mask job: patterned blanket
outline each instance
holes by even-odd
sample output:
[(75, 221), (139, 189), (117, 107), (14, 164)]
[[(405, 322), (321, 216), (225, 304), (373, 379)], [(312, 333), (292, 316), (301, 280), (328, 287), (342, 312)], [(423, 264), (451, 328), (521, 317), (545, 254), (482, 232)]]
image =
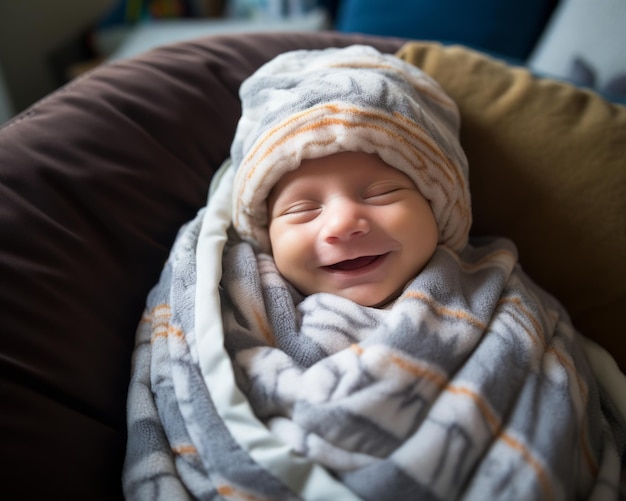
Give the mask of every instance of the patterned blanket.
[(150, 293), (144, 318), (138, 330), (128, 402), (129, 435), (123, 486), (128, 499), (374, 500), (393, 499), (618, 499), (621, 443), (610, 424), (619, 419), (609, 414), (589, 369), (579, 337), (559, 303), (532, 283), (519, 267), (514, 246), (505, 239), (475, 241), (459, 254), (442, 247), (394, 303), (383, 309), (367, 308), (329, 294), (316, 294), (303, 298), (278, 275), (271, 257), (257, 252), (230, 232), (230, 191), (234, 172), (227, 165), (216, 177), (208, 206), (180, 231), (158, 285)]

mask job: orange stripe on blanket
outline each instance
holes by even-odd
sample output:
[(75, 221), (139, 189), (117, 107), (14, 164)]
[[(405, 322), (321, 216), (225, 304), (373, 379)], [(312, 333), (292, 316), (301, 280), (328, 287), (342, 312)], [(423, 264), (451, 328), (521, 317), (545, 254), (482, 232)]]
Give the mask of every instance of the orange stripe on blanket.
[(217, 491), (219, 495), (225, 497), (233, 499), (248, 501), (271, 501), (270, 499), (263, 497), (253, 495), (242, 491), (234, 487), (227, 485), (222, 485), (217, 487)]
[(394, 364), (402, 368), (416, 377), (421, 377), (435, 384), (440, 389), (445, 387), (447, 380), (445, 377), (432, 371), (425, 367), (412, 363), (408, 360), (392, 354), (391, 360)]
[(511, 297), (507, 298), (503, 298), (500, 302), (508, 301), (514, 304), (519, 310), (523, 312), (526, 317), (529, 318), (536, 332), (541, 332), (541, 324), (525, 305), (519, 297)]
[(151, 342), (155, 342), (157, 338), (173, 336), (180, 338), (184, 338), (184, 332), (179, 328), (170, 325), (165, 329), (161, 329), (157, 332), (153, 332), (151, 339)]
[(501, 441), (509, 447), (519, 453), (524, 460), (535, 472), (540, 483), (541, 487), (545, 494), (545, 499), (554, 499), (553, 487), (550, 481), (549, 475), (527, 447), (502, 429), (502, 425), (500, 420), (492, 411), (488, 404), (482, 396), (469, 388), (451, 385), (445, 389), (452, 393), (466, 396), (473, 400), (477, 407), (489, 425), (495, 438)]
[(458, 310), (445, 307), (434, 303), (436, 302), (429, 296), (423, 293), (415, 291), (407, 291), (399, 298), (402, 300), (410, 298), (419, 300), (427, 304), (430, 309), (438, 315), (441, 316), (451, 317), (465, 322), (481, 330), (486, 330), (486, 324), (470, 314), (463, 310)]
[[(391, 124), (409, 136), (413, 141), (407, 141), (398, 134), (396, 139), (402, 141), (406, 147), (414, 151), (417, 156), (421, 153), (414, 145), (415, 141), (422, 143), (429, 150), (431, 154), (443, 161), (447, 168), (452, 171), (456, 171), (446, 156), (442, 154), (436, 143), (421, 125), (409, 119), (397, 112), (392, 113), (395, 120), (390, 119), (388, 115), (365, 110), (353, 106), (347, 107), (342, 107), (336, 104), (329, 104), (314, 107), (293, 115), (288, 121), (280, 123), (265, 133), (264, 138), (245, 158), (254, 158), (266, 142), (285, 128), (292, 127), (293, 123), (301, 121), (309, 115), (326, 111), (331, 114), (347, 113), (359, 117), (364, 121), (358, 125), (389, 134), (389, 129), (373, 123), (374, 122), (381, 122), (387, 125)], [(247, 176), (249, 180), (253, 175), (258, 165), (279, 146), (304, 132), (309, 132), (331, 124), (355, 126), (354, 122), (336, 118), (323, 118), (312, 124), (299, 128), (295, 131), (282, 137), (279, 141), (273, 142), (264, 154), (249, 171)], [(414, 129), (419, 129), (422, 133), (421, 137), (415, 134)], [(448, 176), (448, 182), (452, 181), (447, 171), (443, 171), (444, 175)], [(456, 176), (456, 181), (465, 182), (460, 176)], [(399, 127), (398, 121), (402, 123), (402, 127)]]
[[(483, 397), (478, 393), (466, 387), (448, 384), (448, 379), (444, 376), (420, 364), (398, 355), (390, 354), (390, 359), (394, 364), (418, 378), (424, 378), (434, 383), (440, 389), (456, 395), (461, 395), (469, 398), (473, 401), (490, 428), (492, 434), (497, 436), (501, 431), (501, 421), (494, 413), (489, 405)], [(360, 356), (365, 352), (364, 348), (354, 343), (350, 348)]]
[(276, 347), (276, 342), (273, 333), (272, 329), (266, 324), (264, 315), (260, 313), (255, 309), (253, 312), (257, 326), (263, 337), (268, 345), (272, 347)]
[[(428, 150), (433, 158), (432, 162), (438, 167), (433, 171), (445, 177), (447, 183), (459, 186), (464, 186), (466, 182), (461, 171), (453, 166), (450, 159), (441, 152), (432, 139), (419, 125), (409, 121), (399, 113), (393, 113), (397, 120), (406, 123), (410, 123), (420, 129), (424, 133), (421, 138), (405, 126), (399, 128), (412, 138), (412, 142), (399, 134), (393, 134), (394, 139), (412, 153), (417, 161), (417, 165), (413, 158), (409, 159), (399, 147), (395, 149), (396, 154), (403, 156), (407, 162), (417, 169), (427, 173), (432, 171), (425, 166), (431, 163), (431, 157), (426, 161), (426, 156), (417, 146), (418, 144)], [(332, 118), (323, 118), (310, 125), (304, 126), (284, 136), (279, 140), (271, 144), (260, 158), (248, 170), (246, 177), (247, 182), (254, 176), (259, 166), (273, 151), (287, 141), (295, 139), (298, 135), (307, 133), (330, 124), (339, 124), (353, 128), (361, 128), (379, 131), (390, 135), (389, 129), (366, 119), (394, 124), (397, 128), (398, 123), (391, 120), (386, 116), (363, 111), (356, 108), (342, 109), (360, 116), (365, 120), (357, 124), (344, 119)], [(296, 115), (287, 122), (282, 124), (267, 132), (264, 138), (246, 158), (243, 163), (252, 159), (266, 142), (271, 140), (272, 136), (295, 121), (308, 114), (320, 110), (316, 107)], [(454, 208), (460, 216), (460, 220), (465, 222), (465, 227), (461, 233), (467, 232), (471, 223), (471, 210), (465, 202), (464, 197), (459, 197), (454, 203)], [(241, 213), (242, 195), (248, 183), (243, 183), (238, 193), (236, 213)], [(441, 186), (441, 181), (436, 177), (428, 176), (427, 184)], [(451, 205), (447, 195), (449, 190), (441, 189), (439, 193), (447, 199), (443, 205)], [(258, 184), (265, 185), (267, 176), (271, 173), (268, 168)], [(334, 111), (338, 107), (334, 105), (327, 105), (323, 107)]]
[[(568, 359), (553, 346), (547, 346), (545, 341), (541, 335), (541, 324), (531, 313), (527, 308), (523, 307), (522, 301), (516, 297), (511, 297), (500, 299), (499, 304), (512, 304), (519, 310), (531, 321), (535, 334), (519, 322), (531, 341), (536, 344), (539, 343), (546, 353), (551, 352), (563, 367), (575, 380), (583, 399), (583, 408), (586, 409), (588, 397), (588, 389), (577, 370), (569, 359)], [(587, 434), (585, 432), (586, 427), (583, 425), (587, 420), (587, 414), (584, 410), (580, 422), (581, 426), (579, 435), (582, 449), (583, 458), (592, 475), (596, 477), (599, 467), (591, 451)]]
[(500, 420), (492, 411), (489, 405), (480, 394), (468, 388), (459, 386), (450, 385), (445, 390), (453, 394), (467, 396), (474, 402), (490, 427), (493, 434), (499, 433), (501, 426)]
[(547, 351), (550, 351), (557, 359), (569, 374), (574, 376), (577, 385), (583, 399), (582, 405), (583, 411), (580, 421), (580, 440), (582, 449), (583, 457), (591, 473), (594, 477), (598, 475), (599, 468), (598, 464), (592, 452), (590, 447), (587, 433), (584, 431), (588, 428), (585, 425), (588, 419), (588, 415), (586, 411), (587, 407), (589, 394), (588, 387), (571, 361), (562, 353), (553, 346), (550, 346)]
[[(389, 354), (389, 359), (393, 364), (414, 376), (414, 377), (426, 379), (434, 384), (440, 390), (444, 389), (448, 381), (446, 377), (437, 373), (424, 365), (399, 355)], [(360, 356), (366, 351), (363, 347), (357, 344), (351, 344), (350, 349)]]
[(193, 455), (197, 454), (197, 449), (192, 445), (183, 445), (179, 446), (173, 446), (171, 450), (176, 455)]
[(156, 317), (167, 316), (171, 315), (170, 308), (168, 304), (161, 304), (154, 307), (153, 309), (144, 311), (141, 321), (143, 323), (152, 323)]
[(155, 341), (157, 338), (166, 337), (172, 335), (180, 338), (184, 338), (184, 333), (181, 329), (170, 324), (171, 314), (171, 307), (167, 304), (161, 304), (154, 307), (148, 314), (149, 321), (152, 323), (151, 334), (151, 343)]
[[(351, 120), (336, 118), (323, 118), (311, 124), (300, 127), (270, 145), (262, 155), (249, 170), (246, 179), (250, 180), (254, 175), (259, 165), (278, 148), (286, 142), (294, 140), (300, 135), (331, 125), (342, 125), (348, 128), (355, 129), (359, 128), (373, 130), (393, 137), (399, 144), (403, 143), (419, 161), (422, 165), (417, 167), (423, 170), (426, 163), (425, 154), (412, 143), (405, 140), (401, 134), (396, 133), (392, 134), (388, 128), (372, 122), (377, 121), (391, 122), (377, 114), (360, 112), (363, 121), (356, 123)], [(448, 168), (437, 170), (448, 178), (447, 182), (452, 183), (449, 171), (457, 171), (450, 165), (449, 160), (445, 157), (428, 142), (429, 136), (424, 132), (424, 136), (419, 138), (412, 134), (414, 141), (424, 147), (433, 156), (444, 164)], [(266, 137), (259, 147), (285, 126), (281, 126), (266, 133)], [(400, 149), (396, 148), (396, 152), (404, 157), (407, 162), (414, 163), (412, 159), (407, 158)], [(464, 182), (458, 174), (455, 181)], [(254, 158), (252, 154), (246, 158)], [(265, 179), (260, 181), (263, 183)]]
[[(506, 297), (500, 300), (498, 304), (512, 304), (519, 311), (531, 322), (534, 333), (519, 321), (517, 322), (527, 334), (529, 338), (535, 344), (539, 343), (545, 352), (552, 353), (569, 375), (574, 378), (583, 399), (583, 408), (586, 409), (588, 398), (588, 388), (581, 376), (571, 361), (554, 346), (547, 346), (545, 339), (541, 335), (542, 330), (541, 324), (538, 320), (523, 304), (520, 298), (516, 297)], [(597, 475), (599, 467), (591, 451), (584, 424), (587, 420), (587, 414), (584, 410), (581, 419), (580, 439), (583, 457), (589, 469), (593, 476)]]
[[(264, 153), (247, 172), (246, 179), (252, 179), (259, 165), (278, 147), (287, 141), (292, 140), (300, 134), (305, 133), (333, 124), (338, 124), (353, 127), (367, 128), (389, 134), (389, 129), (373, 122), (381, 122), (385, 124), (391, 124), (410, 137), (410, 141), (398, 134), (394, 135), (398, 142), (403, 144), (405, 148), (409, 149), (422, 164), (426, 163), (423, 152), (415, 146), (419, 144), (429, 150), (430, 155), (442, 162), (446, 168), (441, 168), (436, 171), (444, 175), (449, 183), (453, 182), (459, 185), (465, 185), (464, 177), (451, 162), (449, 158), (441, 152), (436, 143), (428, 133), (418, 124), (408, 119), (399, 113), (394, 112), (394, 121), (386, 115), (363, 110), (355, 107), (341, 107), (335, 104), (328, 104), (311, 108), (297, 114), (266, 132), (263, 139), (246, 157), (243, 163), (255, 157), (260, 149), (277, 134), (283, 129), (292, 126), (293, 122), (301, 121), (308, 115), (319, 112), (325, 109), (331, 114), (342, 113), (349, 113), (353, 116), (358, 116), (364, 121), (356, 125), (353, 121), (336, 118), (324, 118), (306, 126), (301, 127), (271, 144)], [(465, 220), (469, 218), (467, 212), (458, 200), (456, 206)], [(419, 129), (422, 133), (422, 137), (415, 134), (414, 129)], [(245, 187), (244, 183), (239, 193), (239, 200)], [(398, 148), (395, 153), (402, 154)], [(436, 183), (437, 179), (430, 179)], [(441, 192), (446, 193), (446, 189)], [(413, 163), (410, 159), (406, 160)], [(264, 178), (261, 183), (265, 182)]]
[(555, 499), (554, 492), (550, 478), (540, 462), (534, 458), (529, 450), (520, 442), (511, 436), (503, 432), (500, 434), (498, 438), (511, 448), (517, 451), (525, 461), (535, 472), (545, 495), (544, 499)]
[[(522, 301), (519, 297), (504, 297), (498, 301), (498, 305), (512, 304), (516, 310), (521, 313), (524, 317), (530, 321), (533, 331), (525, 326), (520, 322), (518, 320), (518, 323), (528, 335), (535, 345), (538, 341), (544, 350), (546, 349), (546, 343), (541, 334), (543, 330), (541, 324), (537, 318), (531, 313), (529, 309), (525, 307)], [(511, 311), (509, 314), (514, 317)]]
[[(500, 419), (492, 410), (489, 404), (482, 395), (466, 387), (457, 385), (448, 385), (445, 377), (425, 367), (400, 356), (391, 354), (390, 361), (417, 377), (423, 377), (434, 383), (439, 388), (450, 393), (467, 397), (471, 399), (488, 425), (492, 436), (520, 454), (523, 459), (535, 472), (539, 480), (542, 489), (546, 495), (546, 499), (553, 499), (554, 492), (549, 476), (541, 464), (533, 455), (527, 447), (509, 434), (504, 431)], [(366, 350), (358, 344), (353, 344), (350, 348), (360, 356)]]

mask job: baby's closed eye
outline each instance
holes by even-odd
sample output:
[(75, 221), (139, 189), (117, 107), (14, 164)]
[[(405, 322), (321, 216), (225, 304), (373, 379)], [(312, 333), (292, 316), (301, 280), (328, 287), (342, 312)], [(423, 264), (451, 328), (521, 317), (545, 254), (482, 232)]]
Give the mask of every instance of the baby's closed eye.
[(273, 217), (279, 217), (288, 218), (289, 222), (296, 223), (306, 222), (316, 217), (321, 210), (321, 205), (318, 203), (310, 201), (303, 201), (287, 205), (275, 213)]
[(392, 203), (400, 198), (404, 190), (409, 189), (409, 187), (397, 184), (386, 184), (376, 185), (369, 188), (364, 192), (362, 198), (369, 203), (382, 204)]
[(303, 202), (294, 204), (286, 208), (283, 212), (283, 214), (293, 214), (317, 210), (321, 207), (319, 204), (311, 202)]

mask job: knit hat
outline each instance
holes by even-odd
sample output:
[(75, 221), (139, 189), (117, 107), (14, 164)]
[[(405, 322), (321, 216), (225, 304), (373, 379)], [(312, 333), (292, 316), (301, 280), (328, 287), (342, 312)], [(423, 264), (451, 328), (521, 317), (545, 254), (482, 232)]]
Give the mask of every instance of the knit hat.
[(409, 176), (430, 204), (439, 227), (439, 243), (460, 251), (467, 242), (471, 220), (467, 159), (459, 143), (460, 118), (457, 107), (436, 82), (419, 69), (391, 55), (382, 54), (370, 46), (356, 45), (341, 49), (299, 50), (282, 54), (265, 64), (243, 83), (240, 89), (242, 113), (231, 149), (231, 159), (236, 170), (233, 194), (233, 224), (241, 237), (259, 246), (262, 251), (270, 252), (266, 199), (272, 188), (285, 173), (298, 168), (304, 159), (313, 159), (344, 151), (375, 153), (385, 162)]

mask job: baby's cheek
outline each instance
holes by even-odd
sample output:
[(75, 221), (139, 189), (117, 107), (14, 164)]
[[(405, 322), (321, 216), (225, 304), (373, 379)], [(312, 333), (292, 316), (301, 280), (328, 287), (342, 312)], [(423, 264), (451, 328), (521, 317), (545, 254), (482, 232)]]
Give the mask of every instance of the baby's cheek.
[(300, 225), (288, 225), (282, 224), (280, 225), (275, 225), (273, 231), (270, 232), (270, 239), (280, 244), (292, 247), (293, 246), (298, 246), (301, 240), (305, 238), (305, 234), (299, 226)]
[(385, 227), (391, 232), (405, 232), (413, 228), (420, 218), (418, 213), (410, 207), (390, 207), (388, 211), (384, 214), (383, 214), (381, 219)]
[(279, 260), (284, 262), (294, 260), (301, 251), (303, 243), (303, 238), (300, 231), (293, 228), (276, 226), (270, 233), (270, 240), (275, 260)]

